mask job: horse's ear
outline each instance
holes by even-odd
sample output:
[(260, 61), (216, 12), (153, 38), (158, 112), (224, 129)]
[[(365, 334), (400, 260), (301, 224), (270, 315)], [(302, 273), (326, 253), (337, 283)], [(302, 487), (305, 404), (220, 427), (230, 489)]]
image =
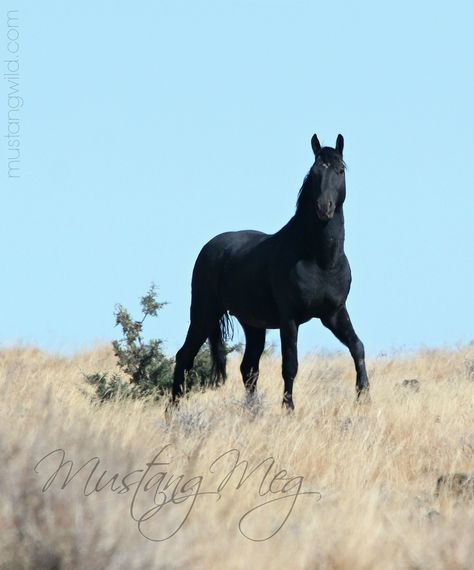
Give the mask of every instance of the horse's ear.
[(321, 147), (320, 143), (316, 134), (313, 134), (311, 141), (311, 143), (312, 149), (315, 155), (318, 154), (321, 149)]
[(336, 145), (336, 150), (341, 156), (343, 155), (344, 139), (342, 135), (340, 134), (339, 133), (337, 138)]

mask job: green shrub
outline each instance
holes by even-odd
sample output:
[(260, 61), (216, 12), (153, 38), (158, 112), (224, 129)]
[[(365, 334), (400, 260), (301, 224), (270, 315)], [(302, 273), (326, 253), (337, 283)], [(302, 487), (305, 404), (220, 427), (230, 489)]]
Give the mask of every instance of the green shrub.
[[(85, 375), (87, 381), (95, 390), (95, 398), (102, 402), (119, 397), (137, 399), (135, 398), (151, 397), (156, 401), (170, 392), (173, 379), (174, 359), (165, 355), (162, 349), (163, 341), (154, 339), (146, 343), (142, 337), (143, 323), (147, 317), (157, 317), (158, 313), (167, 303), (158, 302), (156, 289), (153, 284), (147, 293), (141, 300), (142, 319), (138, 321), (133, 320), (129, 312), (121, 305), (117, 305), (115, 312), (116, 324), (122, 328), (122, 338), (112, 342), (114, 353), (117, 358), (117, 363), (123, 374), (96, 373)], [(201, 349), (195, 359), (193, 370), (186, 376), (186, 389), (215, 387), (215, 383), (211, 377), (211, 355), (207, 342)], [(233, 346), (228, 352), (237, 348)]]

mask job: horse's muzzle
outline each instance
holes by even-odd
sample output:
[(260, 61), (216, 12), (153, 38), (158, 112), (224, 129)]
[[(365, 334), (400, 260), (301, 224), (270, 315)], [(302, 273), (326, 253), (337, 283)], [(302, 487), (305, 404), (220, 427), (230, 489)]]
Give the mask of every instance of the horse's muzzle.
[(329, 195), (321, 196), (316, 202), (316, 207), (318, 218), (322, 221), (327, 221), (333, 218), (336, 208), (336, 204), (334, 198)]
[(317, 214), (318, 218), (322, 221), (328, 221), (333, 218), (335, 212), (335, 208), (331, 205), (327, 205), (321, 208), (318, 204), (317, 209)]

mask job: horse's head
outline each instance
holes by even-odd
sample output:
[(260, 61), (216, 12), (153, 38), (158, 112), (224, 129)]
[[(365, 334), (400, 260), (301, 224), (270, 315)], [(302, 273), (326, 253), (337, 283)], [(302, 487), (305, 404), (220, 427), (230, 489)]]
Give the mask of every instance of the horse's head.
[(316, 185), (319, 190), (317, 195), (315, 204), (318, 218), (322, 221), (327, 221), (333, 217), (336, 210), (344, 201), (346, 192), (345, 187), (345, 165), (343, 159), (343, 152), (344, 140), (341, 134), (338, 135), (335, 148), (321, 146), (315, 133), (311, 140), (311, 144), (315, 157), (315, 161), (311, 169), (316, 178), (317, 183)]

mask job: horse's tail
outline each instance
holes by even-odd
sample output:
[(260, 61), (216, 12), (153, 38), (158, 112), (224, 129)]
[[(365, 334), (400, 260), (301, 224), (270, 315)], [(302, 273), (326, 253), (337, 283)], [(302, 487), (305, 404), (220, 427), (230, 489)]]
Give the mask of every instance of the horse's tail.
[(229, 314), (226, 312), (220, 319), (217, 326), (211, 333), (209, 337), (209, 343), (212, 360), (211, 377), (212, 381), (218, 384), (225, 381), (227, 376), (226, 371), (226, 359), (227, 353), (226, 342), (232, 338), (234, 333), (233, 322)]

